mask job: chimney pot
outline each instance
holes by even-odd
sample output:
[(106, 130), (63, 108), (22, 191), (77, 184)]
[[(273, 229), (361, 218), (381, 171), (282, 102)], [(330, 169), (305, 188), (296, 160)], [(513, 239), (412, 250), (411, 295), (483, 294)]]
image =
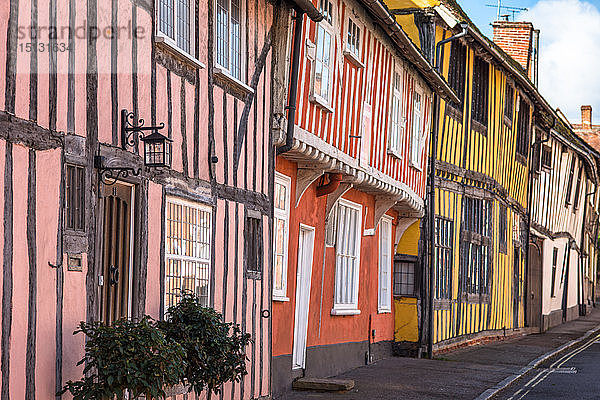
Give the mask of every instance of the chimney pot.
[(592, 127), (592, 107), (589, 105), (583, 105), (582, 107), (581, 105), (581, 110), (582, 128), (587, 129), (591, 129)]

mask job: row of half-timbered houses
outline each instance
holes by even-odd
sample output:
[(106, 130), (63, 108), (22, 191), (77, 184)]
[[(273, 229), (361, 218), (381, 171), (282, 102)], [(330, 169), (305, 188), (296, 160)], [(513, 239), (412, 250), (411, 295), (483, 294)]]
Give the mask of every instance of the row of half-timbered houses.
[[(0, 400), (52, 398), (67, 380), (81, 378), (84, 336), (72, 334), (81, 320), (111, 323), (119, 318), (162, 317), (181, 289), (189, 289), (253, 337), (247, 351), (247, 374), (240, 382), (225, 384), (221, 399), (268, 399), (289, 390), (297, 377), (327, 377), (393, 354), (429, 355), (464, 342), (532, 328), (543, 329), (586, 312), (593, 303), (597, 269), (598, 154), (582, 140), (536, 90), (537, 59), (531, 26), (498, 26), (508, 37), (516, 30), (530, 35), (529, 55), (523, 59), (498, 37), (496, 44), (481, 35), (454, 0), (245, 0), (4, 0), (0, 8), (0, 134), (1, 285)], [(172, 399), (192, 398), (182, 387), (168, 388)]]

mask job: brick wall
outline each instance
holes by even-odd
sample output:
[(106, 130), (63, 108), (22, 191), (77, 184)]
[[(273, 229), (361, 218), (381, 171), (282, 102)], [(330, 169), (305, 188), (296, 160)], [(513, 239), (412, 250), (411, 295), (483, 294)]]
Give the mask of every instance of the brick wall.
[(531, 69), (531, 54), (534, 28), (532, 24), (528, 22), (519, 22), (497, 21), (492, 24), (494, 36), (494, 42), (500, 47), (509, 55), (523, 66), (524, 69), (529, 73)]

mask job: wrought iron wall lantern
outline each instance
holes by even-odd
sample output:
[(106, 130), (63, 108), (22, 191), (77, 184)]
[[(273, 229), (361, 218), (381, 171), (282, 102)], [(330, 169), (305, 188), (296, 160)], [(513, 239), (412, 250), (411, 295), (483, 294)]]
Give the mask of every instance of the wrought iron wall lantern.
[[(136, 122), (135, 114), (124, 109), (121, 112), (121, 136), (122, 148), (126, 150), (128, 147), (137, 148), (138, 140), (144, 141), (144, 164), (148, 167), (170, 167), (172, 159), (172, 140), (161, 134), (159, 131), (164, 128), (164, 122), (157, 126), (144, 126), (144, 120), (139, 118)], [(146, 136), (144, 132), (152, 132)]]
[[(144, 165), (147, 167), (170, 167), (172, 160), (172, 140), (161, 134), (159, 130), (164, 128), (164, 122), (157, 126), (144, 126), (144, 119), (136, 119), (134, 113), (123, 109), (121, 112), (121, 146), (125, 151), (129, 148), (137, 149), (139, 139), (144, 143)], [(105, 165), (105, 158), (98, 153), (94, 159), (94, 165), (98, 172), (99, 180), (106, 185), (113, 185), (120, 179), (132, 176), (139, 176), (141, 172), (141, 168), (126, 167), (118, 166), (109, 166)], [(152, 132), (146, 136), (145, 132)]]

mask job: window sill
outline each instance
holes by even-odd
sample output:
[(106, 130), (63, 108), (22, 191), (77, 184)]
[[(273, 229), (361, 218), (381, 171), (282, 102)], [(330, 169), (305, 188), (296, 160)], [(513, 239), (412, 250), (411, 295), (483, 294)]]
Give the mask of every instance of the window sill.
[(412, 161), (409, 164), (411, 168), (415, 169), (421, 172), (422, 172), (423, 169), (419, 164)]
[(220, 67), (215, 66), (213, 70), (213, 76), (220, 81), (225, 84), (229, 86), (236, 92), (245, 97), (246, 96), (254, 93), (254, 89), (244, 83), (240, 80), (234, 77), (226, 70)]
[(455, 120), (459, 122), (463, 121), (463, 114), (462, 110), (455, 108), (453, 104), (447, 103), (446, 108), (446, 114)]
[(174, 41), (170, 38), (161, 34), (157, 34), (155, 38), (156, 43), (165, 47), (176, 55), (184, 61), (192, 64), (196, 67), (200, 69), (204, 69), (207, 67), (196, 58), (191, 55), (185, 51), (179, 48)]
[(290, 301), (289, 297), (283, 296), (281, 296), (273, 295), (272, 300), (278, 302), (288, 302)]
[(477, 121), (473, 119), (471, 124), (472, 126), (472, 130), (477, 132), (485, 136), (487, 136), (487, 132), (488, 130), (486, 126), (478, 121)]
[(334, 112), (333, 108), (329, 105), (327, 101), (320, 96), (318, 95), (311, 95), (310, 97), (310, 101), (316, 104), (320, 107), (325, 111), (330, 113)]
[(381, 308), (383, 309), (378, 309), (378, 314), (391, 314), (391, 307), (390, 309), (386, 308)]
[(503, 119), (504, 125), (508, 127), (510, 129), (512, 129), (512, 121), (508, 116), (504, 115)]
[(334, 307), (331, 311), (331, 315), (334, 316), (349, 316), (358, 315), (361, 313), (360, 310), (356, 309), (337, 309)]
[(516, 153), (516, 160), (524, 166), (527, 166), (527, 158), (524, 156), (518, 153)]
[(392, 156), (393, 157), (399, 159), (397, 160), (402, 160), (403, 157), (401, 156), (397, 150), (395, 150), (388, 148), (387, 150), (387, 154)]
[(359, 56), (350, 51), (344, 49), (343, 53), (346, 58), (353, 64), (358, 68), (362, 69), (366, 66), (360, 61)]

